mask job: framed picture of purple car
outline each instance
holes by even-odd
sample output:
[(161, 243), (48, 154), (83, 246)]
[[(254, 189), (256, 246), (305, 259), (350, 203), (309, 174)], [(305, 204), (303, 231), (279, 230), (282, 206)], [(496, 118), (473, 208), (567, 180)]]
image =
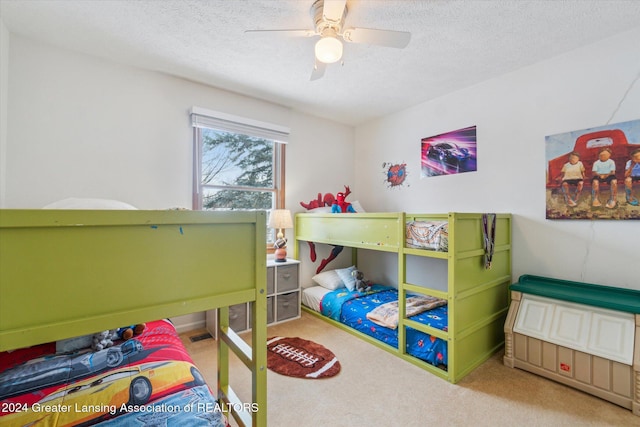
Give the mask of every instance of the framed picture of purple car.
[(443, 134), (427, 137), (421, 139), (421, 178), (462, 173), (477, 171), (476, 127), (472, 126)]
[(640, 120), (625, 122), (546, 136), (546, 219), (599, 219), (636, 220), (640, 219)]

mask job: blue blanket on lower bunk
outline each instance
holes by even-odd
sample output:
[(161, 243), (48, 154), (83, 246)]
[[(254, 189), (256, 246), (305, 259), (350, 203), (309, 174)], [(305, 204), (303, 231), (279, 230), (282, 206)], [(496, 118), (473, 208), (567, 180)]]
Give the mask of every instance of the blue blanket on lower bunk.
[[(398, 347), (397, 331), (378, 325), (367, 319), (366, 314), (381, 305), (398, 299), (398, 291), (394, 288), (377, 284), (372, 286), (370, 291), (366, 292), (348, 291), (345, 287), (325, 294), (321, 302), (321, 314), (377, 339), (395, 348)], [(448, 358), (446, 341), (407, 327), (406, 332), (406, 352), (436, 366), (446, 366)], [(447, 305), (414, 315), (411, 320), (445, 331), (448, 325)]]

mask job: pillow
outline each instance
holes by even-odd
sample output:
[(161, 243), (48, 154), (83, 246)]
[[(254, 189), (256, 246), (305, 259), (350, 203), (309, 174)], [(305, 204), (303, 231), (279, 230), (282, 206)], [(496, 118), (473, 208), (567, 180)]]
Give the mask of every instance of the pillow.
[(351, 205), (356, 212), (357, 213), (365, 213), (365, 211), (363, 207), (361, 205), (359, 201), (355, 201), (351, 203)]
[(335, 290), (341, 288), (345, 286), (343, 282), (336, 272), (335, 270), (330, 270), (319, 273), (312, 277), (312, 281), (321, 286), (327, 289), (331, 290)]
[(311, 209), (306, 212), (313, 213), (331, 213), (331, 209), (333, 209), (329, 206), (324, 206), (326, 207), (320, 207)]
[(356, 266), (352, 266), (347, 268), (335, 270), (338, 275), (344, 284), (344, 286), (350, 291), (354, 291), (355, 287), (356, 278), (351, 273), (356, 270)]
[(138, 210), (135, 207), (127, 203), (115, 200), (88, 198), (68, 198), (63, 200), (57, 201), (47, 205), (42, 209), (76, 209), (99, 210)]

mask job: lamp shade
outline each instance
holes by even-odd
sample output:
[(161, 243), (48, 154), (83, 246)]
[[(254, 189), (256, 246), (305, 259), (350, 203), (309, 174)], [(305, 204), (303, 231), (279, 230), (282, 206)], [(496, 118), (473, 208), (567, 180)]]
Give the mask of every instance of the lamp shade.
[(315, 45), (315, 54), (318, 61), (325, 63), (333, 63), (338, 61), (342, 57), (343, 51), (343, 46), (341, 42), (336, 38), (331, 36), (327, 36), (321, 38)]
[(286, 209), (275, 209), (271, 211), (269, 218), (268, 225), (269, 228), (282, 229), (293, 228), (293, 223), (291, 214), (290, 210)]

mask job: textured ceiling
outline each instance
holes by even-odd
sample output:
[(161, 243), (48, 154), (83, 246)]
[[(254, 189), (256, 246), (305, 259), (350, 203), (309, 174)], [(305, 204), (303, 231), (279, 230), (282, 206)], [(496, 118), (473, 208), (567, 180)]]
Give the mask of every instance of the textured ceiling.
[(353, 125), (409, 107), (630, 29), (640, 27), (640, 0), (459, 0), (349, 0), (345, 26), (387, 29), (412, 32), (412, 40), (404, 50), (346, 43), (342, 64), (331, 64), (322, 80), (309, 81), (314, 61), (313, 52), (314, 39), (244, 34), (247, 29), (314, 29), (310, 9), (313, 0), (28, 0), (0, 0), (0, 16), (10, 32), (58, 46), (169, 74), (274, 102), (340, 122)]

